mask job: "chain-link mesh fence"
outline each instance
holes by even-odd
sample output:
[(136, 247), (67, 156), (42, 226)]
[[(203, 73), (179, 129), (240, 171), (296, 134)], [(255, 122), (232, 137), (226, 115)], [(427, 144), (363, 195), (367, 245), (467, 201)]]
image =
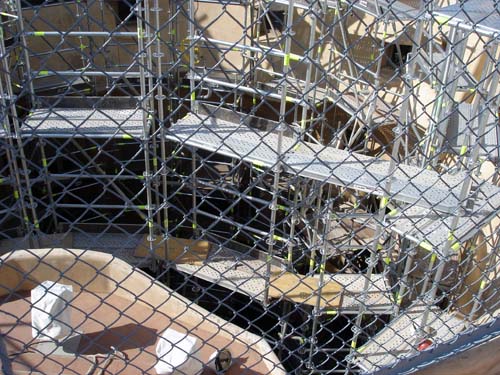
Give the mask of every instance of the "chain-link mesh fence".
[(498, 332), (498, 253), (500, 192), (499, 61), (500, 4), (495, 0), (438, 1), (414, 0), (253, 0), (3, 0), (0, 5), (0, 96), (1, 100), (0, 159), (0, 353), (4, 373), (85, 374), (211, 374), (346, 374), (412, 371), (420, 365), (435, 362)]

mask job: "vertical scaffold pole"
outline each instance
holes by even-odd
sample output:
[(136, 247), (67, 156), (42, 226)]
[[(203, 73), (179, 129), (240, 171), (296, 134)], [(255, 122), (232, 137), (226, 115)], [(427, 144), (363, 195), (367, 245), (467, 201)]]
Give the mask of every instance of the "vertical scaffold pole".
[[(163, 74), (162, 65), (164, 54), (161, 49), (160, 16), (161, 9), (159, 5), (159, 0), (154, 0), (154, 4), (152, 10), (154, 13), (155, 48), (157, 84), (155, 99), (157, 103), (158, 119), (158, 123), (160, 131), (160, 154), (161, 164), (160, 168), (162, 192), (162, 200), (161, 205), (163, 208), (163, 225), (161, 226), (163, 234), (165, 253), (166, 259), (170, 259), (169, 254), (168, 242), (169, 234), (168, 198), (167, 176), (168, 174), (167, 164), (165, 126), (164, 101), (167, 99), (163, 92)], [(171, 30), (171, 22), (169, 22), (169, 30)]]
[(288, 5), (287, 14), (287, 19), (285, 35), (285, 44), (283, 70), (282, 88), (280, 104), (279, 120), (279, 124), (277, 129), (278, 133), (278, 137), (276, 153), (276, 161), (273, 168), (274, 176), (272, 198), (270, 207), (271, 211), (270, 224), (270, 231), (268, 241), (268, 254), (266, 260), (266, 274), (265, 278), (266, 286), (264, 292), (264, 305), (267, 305), (269, 301), (269, 291), (271, 279), (271, 268), (274, 251), (274, 243), (276, 227), (276, 221), (279, 190), (279, 182), (282, 165), (282, 152), (283, 134), (287, 127), (285, 120), (286, 114), (286, 110), (287, 90), (288, 86), (287, 81), (287, 75), (290, 70), (291, 35), (293, 23), (294, 0), (290, 0)]
[(196, 44), (195, 37), (196, 37), (195, 32), (194, 21), (195, 23), (194, 14), (194, 0), (189, 0), (188, 11), (188, 35), (187, 42), (189, 50), (189, 63), (188, 74), (190, 78), (190, 106), (191, 112), (196, 113), (197, 111), (197, 107), (195, 87), (195, 45)]
[(306, 121), (309, 108), (310, 104), (310, 90), (312, 70), (313, 66), (314, 50), (314, 44), (316, 31), (317, 19), (315, 14), (310, 14), (311, 22), (308, 45), (308, 50), (306, 55), (307, 59), (307, 65), (305, 81), (304, 90), (304, 96), (302, 106), (301, 120), (300, 122), (301, 134), (300, 139), (303, 139), (303, 136), (306, 130)]
[[(8, 74), (4, 74), (4, 81), (5, 87), (1, 92), (6, 92), (10, 102), (6, 103), (5, 109), (10, 109), (14, 132), (13, 136), (16, 140), (16, 145), (20, 160), (23, 179), (26, 186), (26, 193), (22, 187), (21, 176), (17, 176), (19, 181), (19, 199), (23, 201), (27, 199), (29, 207), (28, 207), (33, 219), (31, 221), (28, 215), (28, 210), (25, 210), (26, 215), (22, 216), (28, 229), (28, 235), (33, 246), (38, 246), (38, 238), (33, 234), (39, 232), (39, 222), (31, 186), (31, 181), (24, 148), (16, 105), (13, 92), (11, 76), (8, 72), (10, 72), (9, 61), (3, 37), (0, 40), (0, 56), (3, 56), (2, 61), (2, 70)], [(24, 30), (20, 5), (19, 0), (17, 0), (18, 14), (18, 20), (19, 30), (24, 38)], [(13, 163), (17, 164), (14, 156)], [(21, 174), (18, 168), (17, 173)], [(24, 78), (28, 78), (27, 73)]]
[(326, 212), (322, 212), (321, 214), (323, 222), (323, 231), (320, 239), (321, 247), (321, 258), (319, 270), (318, 285), (316, 292), (316, 296), (315, 305), (312, 313), (313, 315), (311, 334), (309, 338), (310, 343), (308, 363), (307, 364), (307, 369), (314, 370), (313, 358), (315, 351), (317, 340), (316, 336), (318, 331), (318, 319), (322, 312), (321, 309), (322, 292), (325, 285), (325, 279), (326, 263), (328, 258), (327, 251), (328, 244), (327, 237), (331, 230), (331, 223), (332, 215), (331, 215), (333, 203), (331, 201), (331, 187), (329, 187), (326, 208)]
[(146, 74), (151, 75), (151, 71), (147, 72), (145, 70), (146, 65), (145, 56), (147, 52), (144, 43), (145, 35), (144, 26), (144, 11), (142, 5), (142, 0), (137, 0), (136, 4), (137, 14), (137, 31), (138, 49), (136, 58), (139, 58), (140, 94), (140, 104), (142, 111), (143, 132), (141, 142), (141, 146), (143, 149), (145, 162), (144, 181), (146, 190), (147, 212), (147, 218), (148, 236), (147, 241), (150, 255), (153, 256), (155, 250), (154, 245), (155, 238), (153, 217), (154, 211), (151, 186), (153, 177), (151, 172), (150, 159), (149, 141), (152, 117), (150, 114), (151, 108), (149, 108), (150, 102), (149, 98), (150, 92), (147, 91), (146, 84)]
[(4, 115), (3, 126), (5, 133), (5, 138), (8, 146), (5, 149), (10, 172), (13, 177), (14, 175), (14, 181), (12, 181), (12, 188), (15, 201), (15, 206), (20, 209), (20, 214), (21, 228), (23, 226), (27, 235), (30, 231), (29, 223), (24, 218), (28, 217), (26, 205), (24, 200), (20, 197), (25, 195), (22, 192), (21, 174), (19, 171), (19, 167), (16, 161), (15, 147), (11, 130), (11, 125), (7, 114), (8, 106), (5, 98), (9, 96), (4, 94), (3, 79), (0, 79), (0, 101), (1, 107), (5, 109)]

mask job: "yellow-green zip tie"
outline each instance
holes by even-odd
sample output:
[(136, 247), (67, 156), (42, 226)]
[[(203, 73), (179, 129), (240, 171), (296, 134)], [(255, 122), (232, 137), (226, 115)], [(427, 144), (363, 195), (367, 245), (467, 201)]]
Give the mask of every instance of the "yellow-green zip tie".
[(38, 72), (38, 75), (41, 76), (45, 76), (49, 74), (49, 71), (47, 70), (42, 70)]
[(196, 95), (195, 92), (192, 92), (190, 95), (191, 100), (194, 101), (196, 99)]
[(436, 16), (435, 18), (437, 23), (439, 23), (441, 25), (445, 25), (450, 19), (450, 17), (446, 16)]
[(290, 54), (285, 54), (284, 57), (284, 66), (286, 67), (290, 65)]
[(14, 193), (14, 197), (16, 200), (19, 199), (19, 192), (16, 190), (14, 190), (13, 195)]
[(122, 139), (132, 139), (133, 137), (132, 136), (128, 134), (124, 134), (122, 137)]
[(466, 154), (468, 147), (465, 145), (463, 145), (460, 150), (460, 156), (462, 156)]
[(381, 208), (385, 208), (388, 204), (389, 200), (388, 197), (383, 197), (381, 200), (381, 205), (380, 203)]
[(397, 305), (400, 305), (402, 302), (403, 297), (398, 293), (396, 295), (396, 301)]
[(435, 262), (437, 258), (437, 254), (433, 253), (431, 256), (431, 262), (433, 263)]
[(326, 310), (325, 313), (327, 315), (335, 315), (337, 314), (337, 310)]
[(35, 31), (33, 35), (36, 36), (44, 36), (45, 34), (45, 32), (43, 31)]
[(197, 228), (197, 224), (196, 223), (192, 223), (192, 229), (196, 229)]
[(485, 288), (487, 283), (486, 280), (482, 280), (480, 285), (480, 289), (484, 289)]
[(301, 129), (305, 129), (306, 127), (306, 121), (305, 119), (301, 119)]
[(432, 251), (433, 250), (433, 246), (428, 242), (426, 241), (422, 241), (419, 245), (419, 246), (428, 251)]
[(42, 165), (45, 169), (48, 165), (47, 160), (46, 158), (42, 158)]

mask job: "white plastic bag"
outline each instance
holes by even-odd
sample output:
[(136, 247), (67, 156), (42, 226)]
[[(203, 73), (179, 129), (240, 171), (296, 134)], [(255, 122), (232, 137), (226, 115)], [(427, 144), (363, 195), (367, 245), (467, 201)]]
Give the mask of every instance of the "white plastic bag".
[(158, 358), (158, 362), (155, 366), (155, 371), (160, 375), (182, 374), (185, 375), (196, 375), (201, 373), (203, 369), (203, 365), (199, 357), (201, 343), (197, 338), (168, 328), (162, 334), (156, 346), (156, 353)]
[(71, 310), (69, 304), (73, 297), (73, 291), (72, 286), (60, 284), (50, 281), (45, 281), (31, 290), (31, 302), (32, 336), (35, 338), (48, 338), (55, 340), (65, 337), (72, 333), (71, 322)]

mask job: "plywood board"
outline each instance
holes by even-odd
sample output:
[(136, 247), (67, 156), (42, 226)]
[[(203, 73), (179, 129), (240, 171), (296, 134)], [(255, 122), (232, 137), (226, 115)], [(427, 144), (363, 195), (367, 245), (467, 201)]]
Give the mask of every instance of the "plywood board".
[[(317, 295), (319, 291), (318, 279), (314, 277), (297, 274), (293, 274), (288, 271), (282, 274), (276, 275), (271, 279), (271, 283), (269, 291), (269, 297), (278, 299), (282, 297), (297, 303), (302, 303), (310, 305), (316, 305)], [(328, 282), (322, 287), (320, 305), (322, 307), (337, 307), (341, 305), (341, 295), (344, 288), (339, 284), (335, 282)]]
[[(207, 241), (186, 239), (182, 238), (171, 237), (166, 241), (157, 239), (154, 243), (155, 256), (160, 259), (169, 260), (178, 263), (187, 263), (192, 264), (200, 262), (206, 259), (211, 248), (211, 244)], [(134, 253), (134, 256), (139, 257), (147, 257), (149, 254), (149, 247), (146, 236), (142, 243), (137, 248)]]

